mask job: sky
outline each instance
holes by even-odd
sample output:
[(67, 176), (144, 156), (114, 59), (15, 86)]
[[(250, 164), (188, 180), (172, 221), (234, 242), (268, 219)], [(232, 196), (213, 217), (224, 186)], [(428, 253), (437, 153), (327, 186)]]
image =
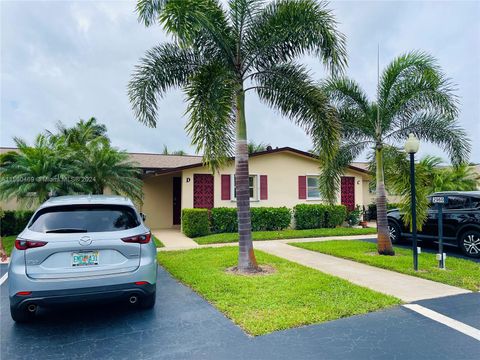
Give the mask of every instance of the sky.
[[(87, 119), (93, 116), (108, 126), (108, 132), (114, 146), (132, 152), (161, 152), (165, 144), (171, 150), (181, 149), (194, 153), (184, 129), (187, 119), (184, 114), (186, 105), (181, 90), (171, 90), (160, 102), (157, 128), (149, 128), (135, 121), (128, 99), (126, 87), (135, 65), (147, 50), (160, 43), (170, 40), (158, 24), (147, 29), (137, 21), (134, 1), (0, 1), (1, 43), (1, 93), (0, 146), (14, 146), (13, 137), (20, 137), (30, 142), (45, 129), (53, 130), (58, 120), (70, 126), (80, 119)], [(480, 1), (332, 1), (329, 6), (339, 23), (338, 29), (346, 35), (349, 60), (347, 75), (357, 81), (373, 99), (375, 95), (377, 76), (377, 46), (380, 46), (380, 69), (384, 67), (395, 57), (412, 50), (423, 50), (437, 58), (440, 66), (457, 86), (461, 112), (458, 121), (473, 140), (470, 161), (480, 163), (480, 28)], [(248, 134), (249, 140), (270, 144), (275, 147), (289, 146), (305, 150), (311, 149), (311, 141), (302, 130), (259, 101), (251, 91), (246, 100)], [(302, 59), (318, 81), (328, 75), (318, 59), (307, 57)], [(419, 155), (433, 154), (449, 159), (442, 150), (430, 144), (421, 143)], [(364, 153), (358, 160), (366, 159)]]

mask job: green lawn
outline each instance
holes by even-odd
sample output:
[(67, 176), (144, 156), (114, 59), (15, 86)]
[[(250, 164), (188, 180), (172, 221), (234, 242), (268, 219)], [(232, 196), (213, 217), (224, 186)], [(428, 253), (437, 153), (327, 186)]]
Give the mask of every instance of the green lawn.
[[(292, 230), (293, 229), (277, 231), (260, 231), (252, 232), (252, 236), (255, 241), (284, 239), (307, 238), (317, 237), (338, 236), (361, 235), (376, 234), (376, 228), (362, 228), (358, 229), (354, 228), (320, 228), (322, 229)], [(218, 234), (214, 234), (192, 239), (201, 245), (205, 244), (238, 242), (238, 233), (222, 233)]]
[(157, 248), (161, 248), (164, 247), (164, 244), (156, 237), (152, 234), (152, 237)]
[(352, 241), (338, 240), (332, 241), (305, 243), (291, 243), (290, 245), (331, 255), (356, 261), (370, 265), (407, 274), (475, 291), (480, 291), (480, 264), (469, 260), (451, 257), (447, 257), (446, 262), (447, 270), (440, 270), (434, 253), (423, 253), (419, 254), (419, 271), (415, 272), (412, 268), (412, 251), (409, 249), (399, 248), (395, 248), (396, 256), (381, 256), (376, 253), (376, 244), (362, 241)]
[(2, 237), (2, 242), (6, 252), (9, 257), (13, 248), (16, 237), (17, 236), (14, 235), (10, 236)]
[[(2, 237), (2, 242), (8, 256), (10, 256), (11, 252), (13, 248), (16, 237), (15, 235), (11, 236)], [(165, 247), (164, 246), (164, 244), (157, 238), (152, 234), (152, 237), (154, 241), (157, 248)]]
[(192, 288), (250, 334), (260, 335), (275, 331), (314, 323), (318, 323), (340, 318), (373, 311), (398, 304), (400, 300), (350, 283), (344, 280), (259, 251), (255, 252), (259, 263), (272, 265), (277, 269), (277, 273), (261, 276), (244, 276), (228, 274), (223, 270), (237, 263), (238, 247), (224, 247), (222, 248), (206, 248), (182, 251), (162, 252), (158, 254), (159, 263), (165, 267), (173, 276)]

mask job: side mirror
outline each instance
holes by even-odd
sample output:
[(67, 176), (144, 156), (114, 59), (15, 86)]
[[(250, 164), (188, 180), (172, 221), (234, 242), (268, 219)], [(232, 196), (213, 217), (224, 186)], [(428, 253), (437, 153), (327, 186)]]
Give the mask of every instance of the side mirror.
[(143, 222), (144, 220), (144, 223), (146, 219), (146, 215), (144, 213), (140, 213), (140, 215), (142, 219)]

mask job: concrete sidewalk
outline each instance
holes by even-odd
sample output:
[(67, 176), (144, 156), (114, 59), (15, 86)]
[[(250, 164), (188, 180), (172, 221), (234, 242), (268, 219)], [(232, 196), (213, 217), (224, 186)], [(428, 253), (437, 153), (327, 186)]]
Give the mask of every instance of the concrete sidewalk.
[(199, 247), (197, 243), (190, 238), (184, 235), (180, 230), (176, 229), (155, 229), (151, 230), (152, 234), (160, 240), (166, 247), (161, 249), (174, 250), (178, 250), (191, 249)]
[(386, 294), (394, 296), (405, 302), (412, 302), (422, 300), (461, 294), (470, 293), (470, 291), (436, 282), (387, 270), (332, 256), (295, 247), (277, 241), (275, 242), (258, 242), (254, 245), (257, 249), (268, 253), (300, 264), (347, 280), (355, 284)]

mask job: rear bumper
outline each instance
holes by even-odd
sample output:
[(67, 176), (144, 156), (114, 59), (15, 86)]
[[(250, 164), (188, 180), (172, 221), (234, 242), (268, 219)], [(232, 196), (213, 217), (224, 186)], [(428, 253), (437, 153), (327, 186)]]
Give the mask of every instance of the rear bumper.
[(14, 308), (22, 308), (32, 304), (45, 307), (67, 304), (74, 304), (96, 302), (110, 302), (108, 301), (127, 299), (131, 296), (135, 295), (141, 298), (155, 292), (156, 288), (156, 284), (135, 285), (136, 284), (121, 284), (119, 285), (101, 286), (97, 287), (78, 289), (43, 291), (32, 292), (30, 295), (25, 296), (15, 295), (10, 297), (10, 306)]

